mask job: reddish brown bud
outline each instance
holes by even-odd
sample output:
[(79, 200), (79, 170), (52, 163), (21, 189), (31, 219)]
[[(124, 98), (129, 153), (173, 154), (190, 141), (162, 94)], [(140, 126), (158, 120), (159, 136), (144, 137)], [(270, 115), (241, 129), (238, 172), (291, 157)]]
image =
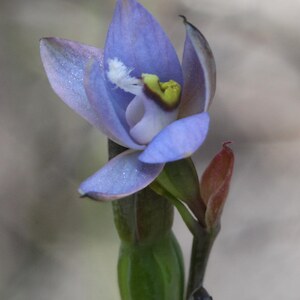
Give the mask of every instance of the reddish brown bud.
[(232, 175), (234, 163), (234, 155), (232, 150), (228, 146), (229, 142), (223, 144), (223, 148), (213, 159), (203, 174), (200, 184), (201, 197), (206, 206), (205, 222), (208, 228), (213, 228), (219, 224), (222, 211), (229, 191), (230, 182)]

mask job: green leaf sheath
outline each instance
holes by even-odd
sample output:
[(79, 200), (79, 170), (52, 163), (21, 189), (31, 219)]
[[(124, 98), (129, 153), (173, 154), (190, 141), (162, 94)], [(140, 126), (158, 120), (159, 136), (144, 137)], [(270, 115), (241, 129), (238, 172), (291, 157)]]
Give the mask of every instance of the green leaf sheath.
[(175, 239), (172, 232), (161, 239), (150, 245), (134, 245), (122, 242), (121, 244), (118, 268), (119, 282), (121, 298), (125, 300), (152, 299), (163, 300), (172, 299), (177, 300), (182, 300), (183, 294), (183, 269), (181, 252)]
[[(121, 242), (118, 265), (118, 276), (120, 292), (122, 300), (182, 300), (184, 291), (184, 277), (183, 262), (181, 250), (171, 230), (173, 219), (174, 210), (172, 205), (168, 200), (163, 197), (158, 195), (150, 188), (147, 188), (135, 194), (117, 201), (113, 201), (113, 210), (115, 223)], [(126, 149), (110, 141), (109, 142), (109, 156), (112, 158)]]
[(139, 245), (150, 244), (155, 242), (163, 237), (170, 232), (172, 225), (174, 212), (173, 207), (168, 200), (158, 195), (149, 188), (145, 188), (145, 189), (131, 196), (113, 202), (113, 209), (116, 227), (121, 240), (127, 243)]

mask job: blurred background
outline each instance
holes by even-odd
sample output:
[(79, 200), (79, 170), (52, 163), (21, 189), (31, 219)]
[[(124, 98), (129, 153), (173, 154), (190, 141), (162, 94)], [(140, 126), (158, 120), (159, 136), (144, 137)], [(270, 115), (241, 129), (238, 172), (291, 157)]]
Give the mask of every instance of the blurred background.
[[(116, 280), (116, 265), (119, 241), (114, 227), (110, 204), (99, 204), (78, 198), (77, 188), (80, 182), (106, 162), (106, 138), (72, 111), (52, 92), (40, 61), (38, 40), (44, 36), (58, 36), (102, 47), (113, 11), (114, 1), (93, 0), (0, 0), (0, 216), (0, 300), (56, 300), (63, 299), (114, 300), (119, 299)], [(300, 2), (296, 0), (153, 0), (147, 2), (143, 0), (143, 4), (155, 15), (167, 32), (181, 56), (184, 38), (184, 28), (177, 14), (183, 14), (203, 32), (209, 41), (216, 58), (218, 73), (217, 93), (211, 109), (212, 122), (208, 140), (194, 157), (200, 173), (220, 148), (223, 141), (232, 140), (236, 158), (236, 165), (231, 190), (223, 216), (222, 229), (212, 253), (208, 267), (206, 285), (216, 300), (284, 299), (299, 300), (300, 264), (300, 97)], [(174, 229), (183, 248), (187, 269), (191, 236), (177, 215)]]

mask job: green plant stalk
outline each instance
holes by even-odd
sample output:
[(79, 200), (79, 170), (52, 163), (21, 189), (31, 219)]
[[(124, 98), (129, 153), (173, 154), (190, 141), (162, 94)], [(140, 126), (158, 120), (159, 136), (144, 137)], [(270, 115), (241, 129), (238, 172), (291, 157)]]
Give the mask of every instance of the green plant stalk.
[(191, 257), (190, 264), (189, 277), (187, 289), (187, 294), (186, 299), (188, 300), (199, 299), (203, 298), (197, 298), (196, 295), (203, 287), (203, 283), (206, 269), (210, 253), (215, 240), (219, 231), (219, 227), (212, 230), (202, 229), (198, 233), (198, 234), (194, 236), (193, 240)]
[[(165, 198), (157, 194), (149, 188), (145, 189), (135, 194), (113, 202), (113, 209), (115, 225), (121, 241), (118, 265), (118, 278), (121, 297), (122, 300), (164, 300), (168, 299), (177, 300), (182, 300), (184, 291), (184, 274), (182, 254), (179, 246), (171, 229), (173, 222), (174, 209), (172, 204)], [(109, 155), (110, 159), (126, 149), (109, 140)]]

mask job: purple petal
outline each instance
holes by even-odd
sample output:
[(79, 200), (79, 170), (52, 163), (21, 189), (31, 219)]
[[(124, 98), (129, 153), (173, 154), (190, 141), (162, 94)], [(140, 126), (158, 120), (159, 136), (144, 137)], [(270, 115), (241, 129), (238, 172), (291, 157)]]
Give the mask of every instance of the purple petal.
[(83, 182), (80, 186), (79, 191), (83, 196), (87, 196), (96, 200), (113, 200), (125, 197), (138, 191), (149, 185), (160, 173), (162, 171), (164, 164), (146, 164), (138, 160), (140, 152), (127, 150), (108, 162), (103, 168)]
[(75, 42), (57, 38), (43, 38), (40, 42), (40, 49), (42, 61), (50, 83), (53, 89), (62, 100), (75, 111), (93, 125), (100, 128), (99, 119), (89, 103), (87, 99), (83, 84), (85, 70), (90, 61), (90, 60), (97, 61), (99, 65), (102, 63), (103, 58), (103, 54), (102, 50)]
[(92, 65), (92, 66), (85, 79), (85, 85), (86, 93), (88, 97), (90, 103), (93, 109), (96, 113), (98, 117), (98, 121), (101, 127), (101, 129), (109, 138), (118, 143), (126, 147), (133, 149), (143, 149), (144, 147), (134, 142), (129, 133), (129, 127), (126, 121), (125, 116), (125, 112), (122, 108), (122, 106), (118, 106), (118, 103), (113, 99), (113, 95), (111, 95), (110, 91), (106, 86), (106, 80), (103, 73), (101, 68), (97, 62)]
[(108, 32), (104, 53), (104, 60), (106, 65), (108, 59), (112, 59), (117, 58), (121, 61), (128, 67), (133, 69), (131, 76), (140, 77), (142, 73), (156, 74), (162, 82), (172, 79), (182, 84), (182, 74), (180, 64), (174, 48), (160, 25), (146, 9), (134, 0), (118, 0), (116, 6), (113, 19)]
[(208, 113), (201, 113), (175, 121), (164, 129), (156, 136), (139, 157), (140, 160), (146, 163), (163, 163), (178, 160), (192, 155), (200, 146), (205, 141), (209, 126), (209, 117)]
[(200, 113), (207, 110), (214, 96), (216, 87), (216, 70), (215, 61), (209, 45), (205, 38), (197, 28), (188, 22), (184, 17), (184, 21), (186, 28), (186, 38), (183, 57), (183, 63), (182, 65), (184, 77), (184, 83), (181, 106), (180, 107), (180, 117), (188, 116), (196, 113)]

